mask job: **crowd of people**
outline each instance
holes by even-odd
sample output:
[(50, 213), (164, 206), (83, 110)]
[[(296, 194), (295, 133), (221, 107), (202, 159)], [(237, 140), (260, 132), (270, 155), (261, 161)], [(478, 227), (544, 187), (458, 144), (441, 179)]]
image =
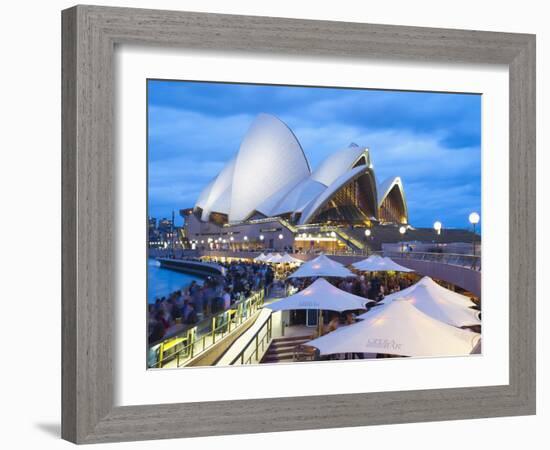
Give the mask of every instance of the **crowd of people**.
[(404, 277), (391, 277), (379, 278), (378, 276), (374, 276), (368, 279), (363, 275), (356, 278), (350, 278), (342, 280), (337, 286), (339, 288), (345, 291), (368, 299), (377, 302), (381, 301), (385, 296), (404, 289), (412, 285), (412, 281), (408, 278)]
[[(217, 263), (225, 268), (224, 275), (207, 277), (203, 282), (192, 281), (190, 285), (181, 288), (164, 297), (157, 298), (154, 303), (148, 305), (148, 337), (149, 343), (158, 342), (166, 336), (169, 329), (177, 324), (193, 325), (204, 319), (229, 309), (237, 302), (250, 297), (252, 293), (263, 290), (266, 294), (268, 287), (273, 284), (275, 276), (274, 270), (270, 265), (239, 261)], [(328, 279), (337, 287), (345, 291), (365, 298), (374, 302), (379, 302), (386, 295), (409, 287), (413, 282), (410, 278), (401, 276), (397, 277), (383, 277), (373, 276), (369, 278), (362, 275), (358, 277), (342, 279)], [(290, 295), (307, 287), (315, 280), (311, 278), (291, 278), (286, 280), (286, 293)], [(342, 322), (348, 322), (353, 319), (353, 315), (343, 315), (338, 319)], [(336, 321), (336, 316), (329, 318), (333, 328)]]
[[(376, 302), (381, 301), (385, 296), (407, 288), (413, 284), (413, 280), (409, 277), (397, 276), (388, 276), (381, 278), (375, 275), (369, 278), (363, 275), (353, 278), (346, 278), (326, 279), (340, 289), (347, 292), (367, 299)], [(289, 294), (291, 294), (306, 288), (316, 280), (312, 278), (292, 278), (288, 280)]]
[(207, 277), (202, 284), (193, 280), (190, 285), (176, 291), (165, 297), (157, 298), (154, 303), (148, 305), (148, 343), (158, 342), (166, 336), (168, 330), (175, 325), (180, 324), (193, 325), (205, 318), (227, 310), (236, 302), (247, 298), (254, 292), (266, 289), (272, 282), (274, 277), (273, 270), (268, 266), (261, 264), (239, 262), (219, 263), (226, 268), (224, 276)]

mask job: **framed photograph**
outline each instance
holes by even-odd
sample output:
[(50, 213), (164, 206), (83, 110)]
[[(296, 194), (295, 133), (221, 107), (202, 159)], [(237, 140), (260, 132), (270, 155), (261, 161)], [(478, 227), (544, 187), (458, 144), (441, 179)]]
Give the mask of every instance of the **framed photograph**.
[(87, 6), (76, 6), (62, 12), (63, 36), (63, 230), (62, 436), (75, 444), (262, 432), (535, 414), (535, 39), (534, 35)]

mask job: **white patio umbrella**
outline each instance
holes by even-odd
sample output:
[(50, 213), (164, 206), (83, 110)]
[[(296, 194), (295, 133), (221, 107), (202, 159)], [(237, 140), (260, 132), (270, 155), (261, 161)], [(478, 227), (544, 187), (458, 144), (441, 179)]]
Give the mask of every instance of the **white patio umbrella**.
[[(433, 318), (450, 325), (457, 327), (462, 327), (480, 325), (479, 312), (468, 307), (469, 298), (463, 303), (458, 303), (452, 294), (459, 295), (440, 286), (432, 280), (422, 282), (424, 279), (411, 287), (393, 294), (384, 298), (383, 303), (387, 304), (397, 299), (403, 299), (415, 306), (419, 310)], [(362, 316), (367, 318), (367, 313)]]
[(387, 303), (387, 301), (400, 297), (404, 297), (415, 296), (415, 291), (420, 291), (432, 297), (447, 301), (467, 308), (475, 306), (477, 305), (468, 297), (445, 288), (437, 283), (431, 278), (428, 275), (419, 280), (418, 282), (407, 288), (386, 296), (383, 301)]
[(280, 261), (282, 263), (297, 264), (301, 264), (304, 262), (301, 260), (293, 257), (287, 253), (283, 254)]
[(265, 262), (266, 258), (266, 256), (263, 252), (252, 260), (259, 262)]
[(281, 261), (282, 256), (280, 254), (276, 253), (274, 254), (269, 254), (271, 255), (267, 258), (266, 258), (265, 262), (270, 263), (280, 263)]
[(274, 311), (303, 309), (318, 310), (327, 310), (341, 312), (350, 310), (365, 309), (364, 306), (366, 299), (349, 293), (335, 287), (323, 278), (319, 278), (307, 288), (295, 294), (265, 306)]
[(342, 264), (335, 261), (322, 254), (316, 258), (307, 262), (303, 263), (301, 267), (289, 276), (290, 278), (309, 277), (353, 277), (357, 276)]
[(388, 304), (370, 311), (363, 315), (364, 320), (340, 329), (306, 343), (306, 345), (317, 347), (322, 355), (340, 353), (376, 353), (415, 357), (458, 356), (470, 354), (480, 338), (479, 334), (464, 330), (448, 325), (430, 317), (416, 308), (409, 302), (399, 299)]
[(357, 262), (351, 265), (356, 269), (361, 271), (382, 272), (392, 271), (401, 272), (415, 272), (410, 269), (400, 265), (394, 262), (391, 258), (385, 257), (378, 255), (372, 255), (367, 258), (361, 261)]

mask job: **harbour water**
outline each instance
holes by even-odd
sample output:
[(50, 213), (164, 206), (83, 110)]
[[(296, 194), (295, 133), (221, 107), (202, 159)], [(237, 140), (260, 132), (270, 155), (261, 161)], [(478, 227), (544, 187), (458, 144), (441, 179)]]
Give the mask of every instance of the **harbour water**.
[(148, 279), (147, 288), (147, 298), (149, 303), (154, 303), (157, 298), (168, 295), (172, 292), (188, 285), (194, 280), (201, 281), (202, 279), (198, 276), (163, 268), (160, 265), (155, 259), (150, 258), (148, 261), (147, 275)]

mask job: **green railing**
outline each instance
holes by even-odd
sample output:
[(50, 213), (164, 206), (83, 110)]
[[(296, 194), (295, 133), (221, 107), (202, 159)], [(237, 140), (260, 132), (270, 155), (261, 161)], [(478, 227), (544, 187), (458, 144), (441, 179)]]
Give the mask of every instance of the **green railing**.
[[(272, 337), (272, 319), (273, 315), (271, 314), (258, 331), (250, 339), (239, 353), (230, 363), (230, 365), (240, 364), (242, 365), (253, 364), (255, 361), (259, 363), (260, 352), (264, 353), (271, 341)], [(248, 357), (246, 355), (248, 350), (250, 350)]]
[(236, 303), (229, 309), (210, 318), (208, 323), (204, 321), (197, 325), (150, 347), (148, 368), (162, 368), (168, 364), (172, 367), (180, 367), (188, 364), (191, 360), (207, 350), (236, 329), (249, 319), (263, 306), (264, 298), (264, 293), (263, 289), (244, 300)]

